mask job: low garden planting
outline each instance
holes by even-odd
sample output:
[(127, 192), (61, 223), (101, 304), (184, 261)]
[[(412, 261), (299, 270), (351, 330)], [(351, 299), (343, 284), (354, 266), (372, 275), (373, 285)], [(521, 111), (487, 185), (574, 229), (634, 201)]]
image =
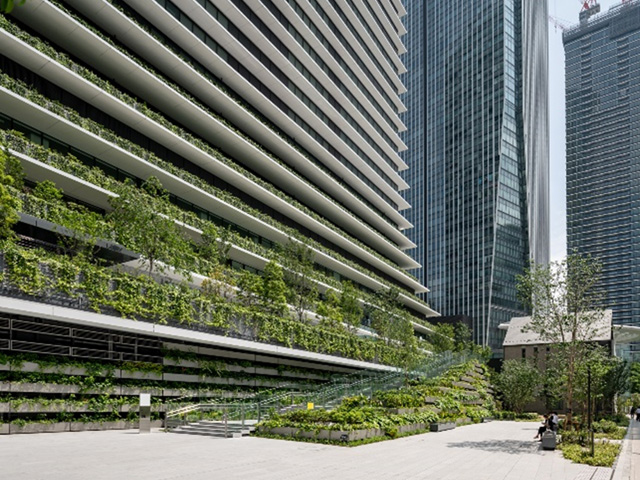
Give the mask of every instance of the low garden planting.
[(344, 398), (336, 408), (329, 410), (319, 408), (308, 410), (298, 410), (274, 416), (260, 423), (255, 435), (342, 445), (356, 445), (430, 431), (443, 431), (466, 423), (476, 423), (493, 416), (496, 407), (483, 371), (485, 367), (473, 362), (454, 367), (438, 377), (430, 379), (407, 379), (405, 386), (394, 390), (376, 392), (370, 397), (362, 395)]
[(620, 453), (622, 441), (627, 433), (628, 419), (624, 416), (613, 416), (612, 419), (602, 419), (592, 423), (594, 441), (593, 456), (591, 454), (591, 434), (584, 425), (578, 425), (576, 430), (560, 430), (562, 442), (558, 445), (564, 457), (574, 462), (597, 466), (611, 467)]
[[(192, 351), (168, 348), (163, 351), (162, 363), (119, 361), (92, 361), (61, 356), (30, 354), (0, 354), (0, 434), (137, 428), (140, 393), (151, 393), (151, 425), (158, 427), (166, 411), (200, 402), (223, 405), (249, 403), (285, 392), (314, 390), (334, 377), (343, 378), (345, 374), (333, 374), (312, 368), (244, 361), (196, 354)], [(220, 411), (211, 411), (204, 416), (210, 420), (219, 417)]]

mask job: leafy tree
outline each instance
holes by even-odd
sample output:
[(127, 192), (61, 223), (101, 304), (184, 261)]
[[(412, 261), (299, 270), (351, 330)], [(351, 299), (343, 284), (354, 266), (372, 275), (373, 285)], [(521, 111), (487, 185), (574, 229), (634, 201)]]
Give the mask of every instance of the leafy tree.
[(344, 329), (343, 321), (344, 321), (340, 306), (340, 299), (334, 291), (327, 291), (325, 300), (320, 302), (317, 307), (316, 312), (321, 319), (321, 325), (330, 329), (337, 330)]
[(588, 375), (590, 370), (592, 409), (595, 413), (596, 404), (608, 411), (612, 411), (616, 396), (626, 391), (628, 386), (628, 363), (619, 358), (610, 356), (607, 348), (597, 345), (590, 345), (584, 362), (578, 365), (576, 372), (576, 378), (575, 399), (577, 404), (581, 406), (583, 412), (587, 412), (588, 396)]
[(294, 307), (298, 320), (303, 321), (305, 312), (313, 307), (317, 301), (318, 293), (316, 285), (313, 279), (314, 267), (314, 253), (310, 248), (299, 242), (290, 239), (281, 250), (280, 263), (283, 267), (284, 271), (284, 279), (289, 288), (289, 294), (290, 302)]
[(257, 275), (246, 270), (239, 271), (237, 284), (239, 289), (237, 295), (239, 301), (244, 305), (248, 307), (255, 307), (259, 305), (261, 301), (262, 287), (262, 281), (259, 275)]
[(61, 203), (63, 199), (63, 193), (61, 189), (58, 189), (54, 182), (48, 180), (44, 180), (44, 181), (37, 183), (32, 192), (34, 196), (41, 199), (51, 203), (55, 205)]
[(70, 202), (66, 205), (66, 208), (61, 210), (61, 215), (58, 221), (70, 231), (64, 233), (58, 232), (58, 242), (67, 252), (89, 260), (93, 258), (100, 232), (103, 231), (103, 217), (81, 205)]
[(4, 156), (4, 166), (3, 170), (5, 174), (11, 177), (12, 181), (11, 185), (16, 189), (20, 190), (24, 187), (24, 183), (25, 175), (22, 165), (19, 159), (12, 155), (7, 151), (3, 151), (0, 156)]
[(340, 295), (339, 306), (343, 321), (347, 327), (353, 334), (361, 324), (363, 318), (364, 312), (359, 299), (358, 292), (353, 283), (347, 281), (343, 281)]
[(263, 308), (269, 313), (280, 315), (284, 315), (287, 311), (287, 287), (284, 278), (284, 273), (282, 267), (273, 261), (269, 261), (265, 266), (260, 287), (260, 295)]
[(507, 408), (518, 413), (522, 413), (526, 405), (535, 399), (537, 393), (541, 382), (541, 374), (532, 362), (523, 359), (521, 360), (507, 360), (503, 363), (502, 370), (496, 377), (495, 382), (497, 390), (501, 393), (504, 404)]
[(47, 180), (37, 183), (32, 192), (34, 196), (47, 202), (50, 220), (62, 226), (65, 230), (61, 231), (56, 228), (58, 244), (69, 254), (82, 257), (88, 260), (92, 258), (98, 240), (101, 234), (105, 235), (104, 220), (102, 216), (81, 205), (71, 202), (64, 203), (63, 198), (63, 191), (56, 186), (52, 181)]
[(584, 364), (589, 354), (587, 342), (593, 339), (598, 325), (604, 314), (602, 307), (604, 296), (598, 285), (602, 268), (599, 262), (589, 257), (572, 254), (560, 262), (553, 262), (549, 265), (532, 264), (523, 275), (518, 276), (518, 295), (523, 304), (532, 311), (529, 329), (539, 335), (541, 339), (558, 345), (552, 350), (559, 360), (556, 364), (562, 367), (563, 373), (557, 377), (563, 381), (564, 400), (568, 411), (566, 424), (571, 425), (571, 412), (575, 406), (576, 377), (578, 366)]
[(388, 344), (399, 342), (408, 344), (415, 343), (415, 337), (413, 333), (413, 327), (410, 320), (408, 312), (402, 307), (398, 300), (399, 294), (399, 290), (395, 287), (377, 291), (374, 297), (374, 303), (373, 307), (370, 311), (370, 315), (372, 320), (372, 326), (378, 335)]
[(629, 384), (631, 393), (635, 393), (640, 394), (640, 362), (632, 362), (630, 366), (629, 379)]
[(24, 4), (26, 0), (0, 0), (0, 13), (5, 14), (7, 14), (11, 12), (15, 6)]
[(230, 233), (228, 229), (220, 229), (210, 222), (203, 231), (200, 244), (198, 246), (198, 250), (201, 256), (214, 267), (218, 265), (224, 266), (227, 264), (229, 251), (231, 247), (231, 242), (229, 241)]
[(456, 349), (455, 336), (455, 329), (454, 325), (445, 323), (435, 324), (433, 328), (433, 333), (429, 337), (429, 341), (432, 346), (435, 353), (440, 353), (448, 351), (453, 351)]
[(231, 274), (229, 270), (222, 265), (216, 265), (211, 267), (208, 273), (208, 278), (202, 282), (201, 289), (207, 297), (215, 302), (220, 303), (231, 298), (235, 294), (236, 278)]
[(18, 212), (22, 206), (20, 200), (11, 194), (7, 186), (18, 188), (22, 177), (14, 172), (11, 166), (16, 164), (12, 161), (12, 157), (4, 150), (0, 148), (0, 239), (11, 237), (13, 234), (12, 226), (20, 219)]
[(118, 197), (111, 200), (113, 210), (109, 216), (114, 225), (119, 242), (131, 249), (140, 253), (143, 260), (148, 261), (150, 275), (159, 260), (165, 261), (180, 269), (188, 270), (190, 263), (191, 247), (178, 225), (171, 219), (157, 212), (161, 209), (156, 207), (156, 199), (168, 201), (168, 194), (162, 187), (158, 179), (154, 177), (150, 177), (142, 186), (142, 191), (132, 187), (129, 183), (120, 189)]

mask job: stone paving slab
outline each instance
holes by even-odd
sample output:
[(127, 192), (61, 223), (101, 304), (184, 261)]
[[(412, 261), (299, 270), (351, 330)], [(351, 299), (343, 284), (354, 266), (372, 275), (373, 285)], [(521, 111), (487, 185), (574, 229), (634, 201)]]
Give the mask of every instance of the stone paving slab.
[(632, 420), (623, 443), (622, 450), (617, 462), (612, 480), (640, 480), (640, 422)]
[(591, 480), (610, 477), (611, 470), (574, 464), (564, 459), (559, 451), (542, 451), (538, 442), (532, 441), (539, 423), (505, 422), (493, 422), (466, 426), (443, 432), (426, 434), (352, 448), (256, 438), (225, 439), (169, 434), (157, 431), (145, 436), (129, 431), (89, 432), (0, 436), (0, 479), (25, 480), (100, 480), (104, 479), (171, 480), (259, 479), (270, 480), (342, 478), (352, 480), (396, 479), (405, 480)]

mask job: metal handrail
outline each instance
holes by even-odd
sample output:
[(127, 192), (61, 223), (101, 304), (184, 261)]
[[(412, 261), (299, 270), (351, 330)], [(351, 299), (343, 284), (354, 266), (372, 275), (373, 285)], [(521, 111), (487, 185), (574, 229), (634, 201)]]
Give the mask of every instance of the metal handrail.
[[(403, 381), (408, 377), (435, 378), (453, 365), (463, 363), (479, 356), (466, 352), (454, 353), (446, 352), (438, 356), (430, 357), (429, 362), (407, 371), (399, 370), (375, 374), (362, 378), (362, 372), (357, 372), (340, 378), (344, 380), (357, 375), (361, 378), (351, 382), (328, 385), (316, 391), (301, 392), (289, 391), (275, 395), (257, 402), (238, 402), (229, 404), (197, 403), (166, 412), (165, 420), (196, 411), (202, 412), (218, 410), (222, 412), (225, 421), (239, 418), (243, 426), (250, 415), (260, 421), (263, 417), (268, 417), (270, 410), (280, 411), (282, 408), (301, 407), (307, 402), (312, 402), (319, 408), (329, 407), (346, 396), (361, 394), (368, 392), (370, 397), (374, 391), (383, 391), (397, 387), (399, 381)], [(301, 403), (294, 403), (294, 398), (301, 399)], [(281, 406), (288, 403), (286, 407)]]

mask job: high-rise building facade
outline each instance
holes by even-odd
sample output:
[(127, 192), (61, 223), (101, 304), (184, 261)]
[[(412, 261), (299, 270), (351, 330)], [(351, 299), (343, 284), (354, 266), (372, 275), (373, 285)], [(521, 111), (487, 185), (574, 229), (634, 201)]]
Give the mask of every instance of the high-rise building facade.
[(502, 336), (496, 326), (524, 313), (516, 297), (516, 275), (521, 274), (529, 260), (548, 262), (549, 251), (548, 212), (547, 8), (546, 1), (484, 0), (472, 2), (461, 0), (437, 0), (432, 2), (406, 2), (407, 52), (404, 56), (407, 112), (403, 116), (408, 129), (403, 138), (409, 149), (402, 156), (409, 167), (405, 177), (410, 187), (405, 198), (413, 207), (407, 217), (414, 226), (408, 237), (416, 244), (415, 259), (424, 266), (417, 274), (431, 288), (427, 298), (431, 306), (444, 315), (467, 315), (473, 317), (475, 341), (499, 350)]
[[(150, 362), (158, 396), (181, 396), (179, 380), (227, 399), (251, 395), (264, 388), (298, 388), (278, 372), (285, 371), (309, 385), (334, 372), (347, 373), (362, 369), (391, 371), (403, 355), (396, 338), (383, 344), (366, 324), (378, 292), (399, 292), (388, 304), (410, 314), (415, 334), (429, 335), (426, 318), (437, 314), (417, 294), (427, 289), (406, 271), (420, 266), (406, 251), (414, 246), (402, 231), (411, 226), (401, 213), (409, 206), (400, 192), (408, 186), (400, 173), (407, 167), (398, 153), (405, 148), (400, 136), (403, 84), (400, 80), (404, 8), (399, 0), (364, 2), (357, 0), (30, 0), (0, 18), (0, 145), (19, 163), (26, 176), (25, 183), (0, 184), (0, 193), (12, 191), (21, 220), (14, 227), (20, 241), (0, 243), (0, 353), (10, 355), (54, 355), (59, 359), (105, 362), (120, 370), (123, 362)], [(313, 258), (305, 265), (302, 292), (316, 292), (327, 301), (348, 291), (353, 320), (346, 326), (331, 312), (323, 314), (300, 295), (300, 304), (284, 300), (283, 278), (300, 287), (291, 262), (311, 249)], [(134, 206), (147, 213), (145, 224), (123, 234), (127, 222), (114, 220), (119, 212), (138, 219)], [(176, 381), (177, 358), (188, 359), (190, 374)], [(277, 295), (269, 307), (257, 310), (258, 295)], [(203, 355), (210, 368), (205, 375), (191, 355)], [(96, 241), (85, 249), (96, 254), (81, 256), (79, 243)], [(255, 286), (271, 278), (278, 289)], [(143, 246), (156, 240), (156, 253)], [(8, 374), (0, 371), (0, 385)]]
[(589, 18), (583, 14), (583, 22), (565, 31), (563, 37), (566, 60), (566, 163), (567, 201), (567, 235), (568, 251), (591, 256), (600, 260), (603, 266), (603, 285), (607, 293), (607, 307), (613, 309), (613, 323), (640, 325), (640, 85), (640, 1), (631, 1), (614, 6), (607, 12)]

